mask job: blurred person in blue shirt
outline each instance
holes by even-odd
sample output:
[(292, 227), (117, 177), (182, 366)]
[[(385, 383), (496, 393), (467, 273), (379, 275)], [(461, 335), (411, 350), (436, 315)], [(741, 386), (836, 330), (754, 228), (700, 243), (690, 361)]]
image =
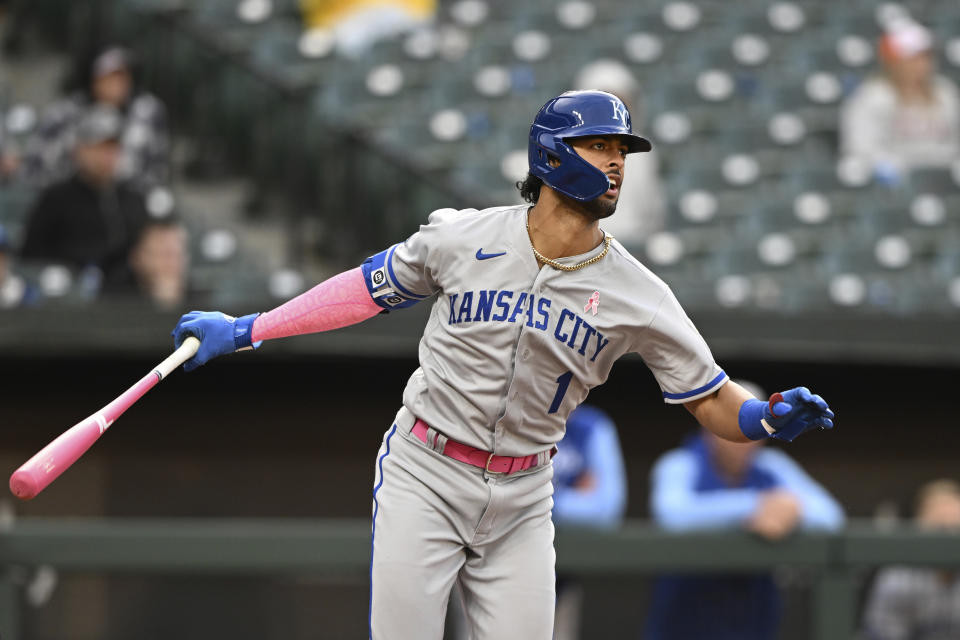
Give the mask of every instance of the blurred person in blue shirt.
[[(552, 517), (556, 527), (587, 527), (599, 529), (614, 529), (622, 523), (626, 506), (627, 489), (623, 458), (615, 424), (606, 413), (593, 406), (582, 405), (574, 410), (567, 421), (565, 435), (558, 445), (558, 451), (553, 460), (554, 503)], [(580, 617), (583, 598), (582, 587), (573, 579), (561, 574), (557, 579), (557, 602), (554, 633), (554, 640), (573, 640), (579, 637)]]
[(558, 445), (558, 451), (553, 460), (554, 505), (552, 514), (554, 523), (559, 526), (587, 526), (597, 528), (616, 528), (622, 521), (626, 505), (626, 478), (622, 454), (615, 424), (604, 411), (589, 405), (581, 405), (569, 416), (564, 437)]
[[(721, 440), (704, 429), (687, 438), (682, 447), (666, 452), (656, 461), (651, 474), (651, 512), (657, 524), (670, 531), (681, 532), (730, 529), (743, 529), (772, 541), (782, 539), (795, 530), (836, 530), (844, 525), (844, 511), (836, 500), (792, 459), (780, 450), (764, 446), (764, 440), (741, 444)], [(662, 576), (655, 579), (645, 632), (646, 640), (731, 640), (772, 639), (777, 636), (781, 607), (779, 592), (772, 576), (768, 574), (746, 573), (705, 575), (690, 574)], [(765, 397), (762, 391), (755, 390), (756, 397)]]

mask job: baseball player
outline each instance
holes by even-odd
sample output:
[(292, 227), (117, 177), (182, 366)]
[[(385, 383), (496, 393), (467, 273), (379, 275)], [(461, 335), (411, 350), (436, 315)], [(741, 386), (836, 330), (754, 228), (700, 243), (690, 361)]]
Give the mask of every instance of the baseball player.
[(235, 318), (216, 312), (191, 312), (182, 317), (173, 332), (177, 346), (190, 334), (203, 341), (199, 351), (185, 366), (188, 371), (219, 355), (258, 346), (264, 340), (337, 328), (434, 298), (419, 350), (420, 367), (410, 376), (395, 420), (386, 432), (375, 466), (371, 555), (370, 638), (379, 639), (441, 639), (449, 593), (458, 581), (474, 637), (480, 640), (514, 637), (546, 640), (551, 637), (554, 609), (554, 567), (551, 462), (569, 413), (584, 400), (590, 389), (604, 382), (617, 358), (637, 352), (654, 374), (666, 402), (684, 405), (704, 427), (724, 438), (737, 441), (774, 437), (789, 441), (811, 428), (831, 428), (833, 415), (824, 400), (800, 386), (761, 402), (729, 379), (667, 286), (601, 229), (602, 220), (615, 212), (626, 154), (651, 150), (650, 142), (632, 132), (629, 112), (619, 97), (599, 91), (568, 92), (549, 100), (534, 117), (529, 140), (529, 177), (517, 186), (529, 204), (463, 211), (439, 210), (412, 236), (268, 312)]

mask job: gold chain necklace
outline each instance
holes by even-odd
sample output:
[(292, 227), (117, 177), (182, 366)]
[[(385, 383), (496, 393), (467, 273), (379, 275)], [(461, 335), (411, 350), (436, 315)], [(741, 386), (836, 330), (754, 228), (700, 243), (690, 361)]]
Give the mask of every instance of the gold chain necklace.
[(578, 270), (597, 262), (603, 258), (608, 252), (613, 236), (605, 234), (603, 250), (595, 256), (574, 265), (566, 265), (545, 256), (538, 252), (533, 243), (529, 227), (529, 221), (527, 221), (526, 227), (531, 248), (538, 261), (555, 269), (568, 272)]

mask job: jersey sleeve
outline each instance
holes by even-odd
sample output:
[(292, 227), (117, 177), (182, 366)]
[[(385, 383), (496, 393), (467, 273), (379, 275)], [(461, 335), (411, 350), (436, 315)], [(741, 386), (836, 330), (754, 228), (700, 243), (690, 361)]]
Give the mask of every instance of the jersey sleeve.
[(405, 308), (429, 297), (441, 289), (437, 277), (441, 267), (440, 259), (448, 242), (450, 210), (440, 210), (431, 214), (428, 223), (406, 240), (368, 258), (361, 266), (367, 288), (374, 301), (385, 310)]
[(650, 323), (640, 336), (636, 350), (653, 373), (661, 389), (664, 401), (671, 404), (681, 404), (710, 394), (728, 381), (727, 375), (716, 363), (708, 346), (671, 291), (667, 289), (656, 313)]

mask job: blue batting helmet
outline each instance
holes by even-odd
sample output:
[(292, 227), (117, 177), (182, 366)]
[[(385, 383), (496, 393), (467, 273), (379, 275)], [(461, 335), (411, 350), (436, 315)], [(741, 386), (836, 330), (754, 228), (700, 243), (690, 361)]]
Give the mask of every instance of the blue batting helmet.
[[(569, 91), (549, 100), (536, 115), (530, 130), (528, 154), (530, 173), (555, 190), (579, 201), (593, 200), (607, 191), (609, 184), (606, 174), (583, 159), (564, 141), (570, 138), (594, 136), (618, 136), (627, 144), (629, 153), (650, 151), (652, 147), (648, 140), (632, 133), (630, 114), (624, 103), (615, 95), (601, 91)], [(551, 158), (560, 163), (551, 167)]]

